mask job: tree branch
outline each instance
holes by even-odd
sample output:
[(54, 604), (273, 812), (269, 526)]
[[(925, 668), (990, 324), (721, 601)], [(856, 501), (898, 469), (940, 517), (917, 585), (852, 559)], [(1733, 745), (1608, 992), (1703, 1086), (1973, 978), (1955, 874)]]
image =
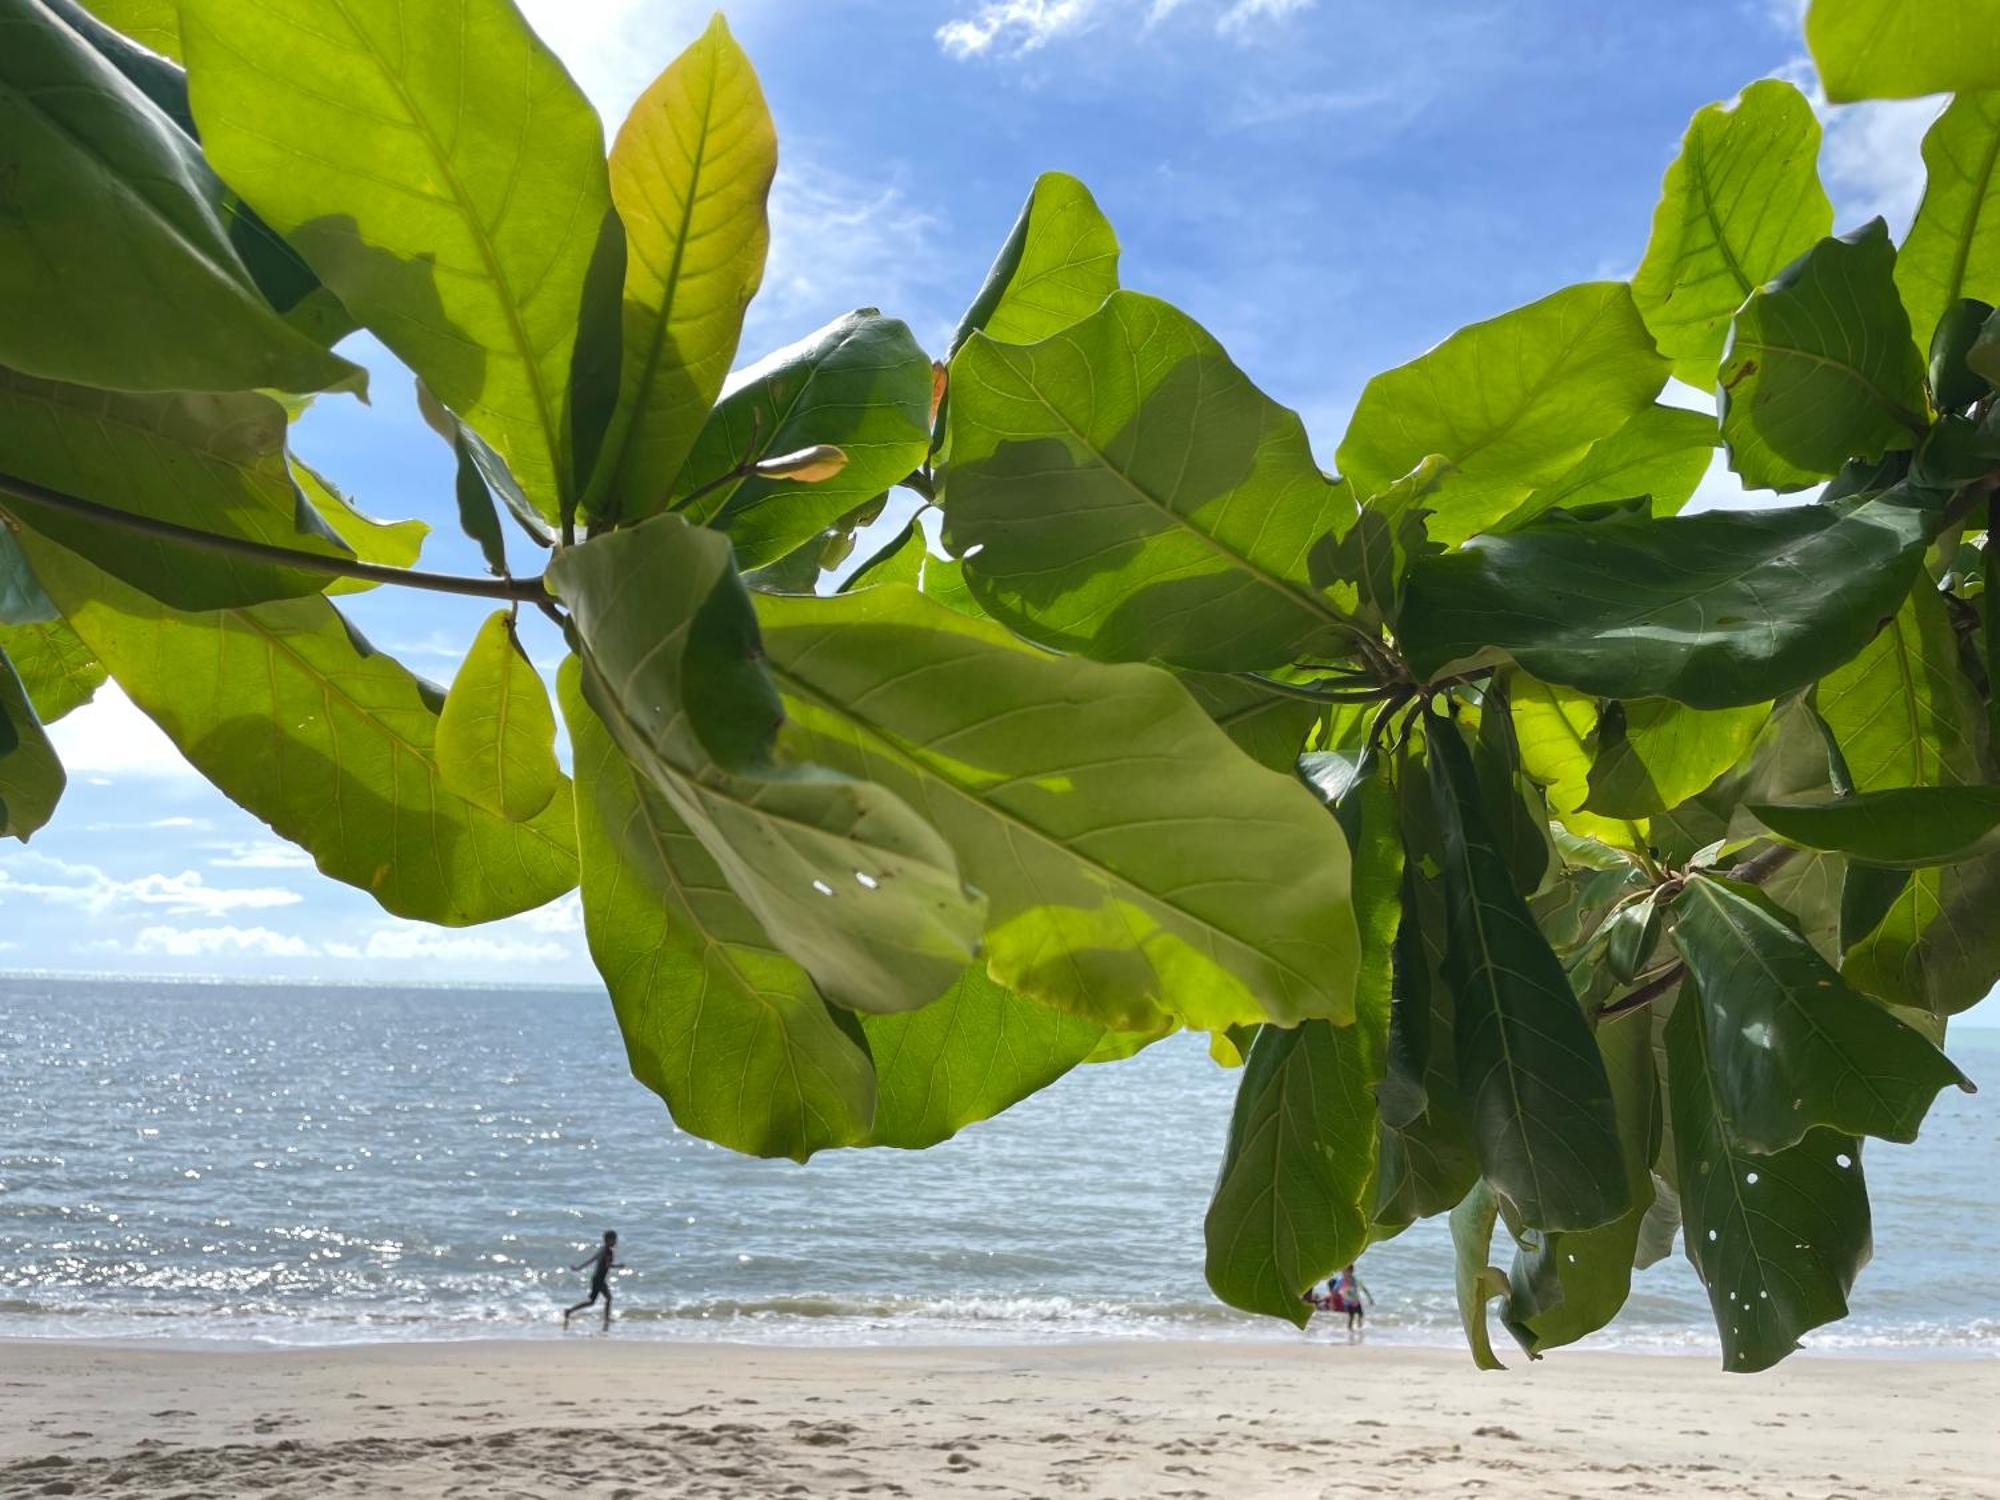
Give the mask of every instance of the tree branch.
[(443, 593), (541, 605), (550, 599), (541, 578), (494, 578), (451, 575), (365, 562), (351, 557), (327, 555), (241, 538), (222, 536), (151, 517), (139, 515), (62, 492), (0, 472), (0, 495), (13, 495), (16, 499), (192, 548), (242, 557), (301, 571)]

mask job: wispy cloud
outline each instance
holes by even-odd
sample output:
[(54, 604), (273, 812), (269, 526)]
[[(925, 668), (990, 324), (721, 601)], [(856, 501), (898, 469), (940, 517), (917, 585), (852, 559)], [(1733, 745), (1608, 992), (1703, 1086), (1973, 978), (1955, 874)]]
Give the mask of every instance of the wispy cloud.
[(1819, 168), (1843, 229), (1880, 215), (1898, 237), (1909, 226), (1921, 200), (1925, 178), (1921, 149), (1923, 137), (1939, 113), (1943, 101), (1935, 98), (1874, 101), (1842, 106), (1829, 103), (1810, 59), (1801, 55), (1775, 74), (1804, 91), (1821, 123), (1823, 138)]
[(204, 847), (215, 851), (207, 861), (211, 867), (225, 869), (274, 870), (310, 870), (315, 867), (311, 857), (303, 848), (277, 840), (249, 840), (212, 844)]
[(173, 915), (216, 917), (239, 910), (263, 910), (296, 905), (304, 899), (297, 891), (276, 887), (217, 887), (208, 885), (198, 872), (146, 874), (132, 879), (116, 879), (95, 865), (75, 864), (29, 850), (13, 854), (0, 872), (0, 908), (16, 903), (44, 902), (99, 917), (123, 908), (160, 908)]
[(293, 959), (313, 956), (313, 946), (301, 938), (264, 927), (240, 927), (233, 925), (181, 929), (157, 924), (143, 929), (129, 941), (106, 940), (90, 945), (102, 951), (115, 951), (137, 956), (161, 956), (187, 958), (213, 958), (224, 954)]
[(1245, 42), (1267, 35), (1271, 28), (1314, 7), (1318, 0), (985, 0), (968, 14), (947, 22), (934, 33), (945, 54), (964, 60), (978, 57), (1017, 58), (1031, 54), (1053, 42), (1103, 26), (1156, 28), (1173, 16), (1195, 13), (1209, 16), (1212, 31)]
[(322, 944), (319, 951), (329, 957), (348, 961), (429, 962), (502, 965), (563, 963), (573, 957), (567, 945), (546, 939), (519, 938), (494, 929), (479, 933), (445, 931), (414, 923), (381, 926), (358, 943), (335, 939)]

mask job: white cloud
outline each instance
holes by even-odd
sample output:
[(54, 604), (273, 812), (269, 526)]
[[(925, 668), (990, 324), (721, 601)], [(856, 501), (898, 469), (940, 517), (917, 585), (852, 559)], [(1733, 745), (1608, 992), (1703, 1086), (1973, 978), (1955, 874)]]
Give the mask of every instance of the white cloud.
[(1283, 20), (1311, 8), (1317, 0), (1236, 0), (1217, 22), (1219, 31), (1237, 35), (1247, 35), (1261, 25)]
[(310, 870), (315, 868), (312, 858), (307, 852), (297, 846), (277, 840), (253, 840), (212, 844), (204, 847), (217, 851), (207, 862), (213, 868), (265, 870)]
[(994, 0), (984, 0), (970, 14), (953, 19), (937, 29), (935, 36), (943, 52), (961, 60), (984, 56), (1019, 59), (1053, 42), (1105, 24), (1152, 28), (1183, 12), (1199, 11), (1213, 16), (1213, 31), (1242, 41), (1252, 40), (1269, 27), (1313, 8), (1317, 0), (996, 0)]
[(519, 939), (500, 932), (468, 932), (437, 929), (413, 922), (380, 926), (359, 943), (334, 940), (321, 945), (320, 951), (327, 956), (349, 961), (434, 962), (503, 965), (559, 963), (572, 957), (567, 946), (553, 941)]
[(130, 942), (105, 941), (91, 946), (136, 955), (155, 955), (186, 958), (243, 955), (293, 959), (313, 956), (313, 946), (301, 938), (260, 926), (245, 928), (232, 925), (186, 929), (161, 926), (144, 927)]
[(75, 864), (32, 851), (11, 852), (0, 868), (0, 907), (15, 901), (40, 901), (101, 917), (123, 907), (164, 908), (169, 914), (214, 917), (240, 910), (260, 910), (296, 905), (303, 899), (297, 891), (274, 887), (210, 887), (198, 872), (148, 874), (121, 881), (94, 865)]
[(1835, 205), (1838, 223), (1843, 229), (1880, 215), (1887, 220), (1892, 233), (1899, 237), (1912, 220), (1921, 199), (1925, 176), (1921, 153), (1922, 139), (1944, 102), (1935, 98), (1875, 101), (1839, 106), (1829, 104), (1810, 59), (1800, 56), (1775, 74), (1804, 91), (1823, 127), (1820, 174)]
[(543, 907), (525, 914), (516, 920), (533, 932), (555, 935), (581, 934), (584, 930), (580, 894), (574, 890), (566, 895)]
[(70, 775), (88, 778), (144, 777), (177, 780), (195, 780), (199, 774), (184, 760), (162, 731), (132, 703), (115, 683), (105, 683), (92, 700), (50, 727), (49, 737)]

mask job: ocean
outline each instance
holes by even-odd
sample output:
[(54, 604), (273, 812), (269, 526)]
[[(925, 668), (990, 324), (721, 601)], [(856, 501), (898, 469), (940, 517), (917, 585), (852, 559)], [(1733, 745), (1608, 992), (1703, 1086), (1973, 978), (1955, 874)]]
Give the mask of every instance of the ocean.
[[(557, 1334), (558, 1309), (583, 1294), (582, 1260), (607, 1226), (620, 1232), (616, 1336), (836, 1343), (1302, 1337), (1288, 1326), (1223, 1309), (1203, 1285), (1201, 1220), (1221, 1150), (1236, 1076), (1212, 1065), (1199, 1039), (1175, 1038), (1125, 1063), (1081, 1070), (1011, 1112), (926, 1153), (843, 1152), (800, 1165), (748, 1159), (678, 1133), (658, 1100), (629, 1076), (608, 1001), (597, 992), (0, 978), (0, 1336), (292, 1344)], [(1986, 1093), (1941, 1095), (1917, 1145), (1868, 1145), (1875, 1248), (1847, 1321), (1809, 1337), (1812, 1349), (1990, 1355), (2000, 1348), (1991, 1264), (2000, 1211), (2000, 1032), (1971, 1030), (1953, 1037), (1952, 1053)], [(1457, 1344), (1450, 1241), (1439, 1219), (1366, 1255), (1372, 1340)], [(1590, 1346), (1713, 1353), (1717, 1348), (1694, 1272), (1678, 1256), (1638, 1276), (1625, 1314)]]

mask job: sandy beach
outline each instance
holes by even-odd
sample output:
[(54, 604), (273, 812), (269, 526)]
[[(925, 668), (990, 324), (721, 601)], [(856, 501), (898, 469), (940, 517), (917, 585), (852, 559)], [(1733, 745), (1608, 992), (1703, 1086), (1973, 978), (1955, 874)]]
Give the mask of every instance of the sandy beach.
[(24, 1341), (0, 1344), (0, 1495), (542, 1497), (1094, 1496), (1229, 1500), (1370, 1495), (1814, 1497), (2000, 1497), (2000, 1362), (1801, 1358), (1763, 1378), (1728, 1378), (1695, 1358), (1579, 1354), (1484, 1377), (1453, 1352), (1334, 1344), (1089, 1344), (1047, 1347), (796, 1349), (576, 1337), (560, 1342), (475, 1342), (256, 1352), (207, 1352)]

